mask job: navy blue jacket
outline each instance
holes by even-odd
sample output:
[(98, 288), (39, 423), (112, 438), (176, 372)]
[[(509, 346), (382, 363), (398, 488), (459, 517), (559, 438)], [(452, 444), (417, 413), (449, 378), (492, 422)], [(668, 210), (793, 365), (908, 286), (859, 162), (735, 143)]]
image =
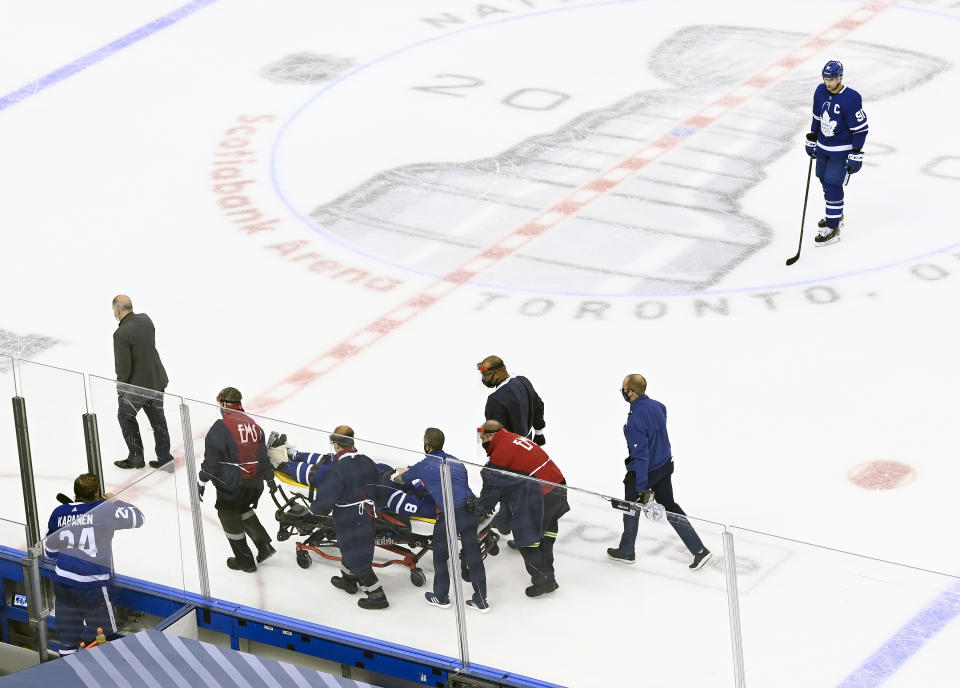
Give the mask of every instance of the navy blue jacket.
[(452, 456), (440, 450), (435, 450), (407, 470), (403, 476), (404, 483), (414, 485), (419, 480), (437, 505), (440, 511), (444, 511), (442, 486), (441, 463), (441, 458), (452, 459), (448, 464), (450, 471), (454, 504), (459, 506), (468, 498), (474, 496), (468, 485), (468, 477), (466, 467)]
[(342, 509), (351, 509), (359, 514), (363, 510), (362, 503), (369, 502), (372, 506), (375, 490), (379, 482), (379, 473), (375, 464), (370, 458), (358, 452), (354, 447), (337, 453), (335, 462), (328, 464), (329, 468), (324, 479), (317, 486), (316, 498), (311, 507), (312, 512), (318, 514), (327, 514), (334, 510), (334, 516)]
[(373, 519), (373, 501), (379, 480), (379, 473), (373, 461), (353, 448), (338, 452), (325, 477), (317, 487), (316, 498), (309, 509), (316, 514), (332, 514), (343, 565), (355, 575), (372, 574), (372, 564), (375, 545)]
[(509, 431), (532, 439), (535, 431), (540, 431), (545, 427), (543, 402), (528, 379), (522, 376), (515, 376), (509, 378), (489, 395), (485, 408), (485, 420), (498, 420)]
[(623, 429), (628, 449), (628, 457), (625, 462), (628, 470), (636, 472), (636, 487), (639, 492), (647, 487), (649, 473), (665, 465), (673, 457), (666, 426), (666, 409), (663, 404), (650, 398), (645, 394), (631, 402), (628, 417)]

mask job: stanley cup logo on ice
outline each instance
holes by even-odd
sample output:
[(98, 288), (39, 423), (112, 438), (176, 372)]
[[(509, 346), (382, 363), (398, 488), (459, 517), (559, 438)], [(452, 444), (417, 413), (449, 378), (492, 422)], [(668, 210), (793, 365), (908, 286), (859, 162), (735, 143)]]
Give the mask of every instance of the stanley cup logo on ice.
[[(651, 53), (650, 70), (666, 84), (663, 89), (634, 92), (605, 108), (583, 113), (557, 130), (528, 138), (492, 157), (463, 162), (423, 162), (383, 171), (349, 192), (312, 210), (311, 217), (329, 234), (360, 251), (391, 263), (442, 276), (589, 182), (800, 44), (806, 35), (735, 27), (697, 26), (679, 30)], [(791, 151), (811, 122), (812, 93), (819, 80), (819, 62), (808, 60), (758, 95), (700, 131), (672, 130), (683, 142), (664, 156), (476, 278), (476, 282), (500, 287), (601, 294), (662, 294), (694, 292), (717, 285), (738, 265), (769, 243), (774, 228), (741, 212), (739, 199), (756, 185), (773, 183), (765, 178), (770, 163)], [(850, 69), (849, 79), (869, 103), (919, 85), (947, 66), (937, 58), (884, 46), (846, 41), (835, 47)]]

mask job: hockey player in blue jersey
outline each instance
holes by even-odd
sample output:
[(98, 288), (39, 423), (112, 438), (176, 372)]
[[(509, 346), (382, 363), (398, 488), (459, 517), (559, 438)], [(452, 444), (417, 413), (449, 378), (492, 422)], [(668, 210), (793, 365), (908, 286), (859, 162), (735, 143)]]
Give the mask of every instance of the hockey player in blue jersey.
[(816, 159), (816, 175), (822, 184), (826, 207), (825, 217), (818, 223), (820, 230), (815, 240), (817, 247), (838, 241), (844, 218), (844, 186), (848, 183), (850, 176), (861, 169), (863, 158), (862, 150), (868, 130), (867, 116), (863, 109), (861, 95), (842, 83), (843, 66), (839, 61), (831, 60), (825, 64), (822, 71), (823, 83), (816, 88), (814, 96), (811, 130), (806, 136), (805, 150), (810, 157)]
[(77, 477), (74, 483), (75, 501), (58, 506), (50, 516), (47, 535), (44, 541), (45, 554), (55, 560), (54, 592), (56, 601), (55, 617), (61, 645), (60, 655), (76, 653), (81, 640), (92, 641), (101, 627), (109, 640), (116, 637), (118, 629), (111, 599), (113, 577), (112, 558), (112, 540), (116, 530), (139, 528), (145, 519), (138, 508), (126, 502), (113, 499), (111, 495), (101, 495), (99, 481), (95, 475), (87, 473)]

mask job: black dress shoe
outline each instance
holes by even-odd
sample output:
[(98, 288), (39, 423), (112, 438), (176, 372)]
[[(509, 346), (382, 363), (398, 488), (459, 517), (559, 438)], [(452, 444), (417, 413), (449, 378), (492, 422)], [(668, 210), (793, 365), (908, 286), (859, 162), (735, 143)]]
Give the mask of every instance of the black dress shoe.
[(169, 464), (173, 463), (173, 457), (168, 457), (170, 458), (153, 460), (149, 461), (150, 468), (158, 469)]
[(143, 458), (135, 459), (128, 458), (123, 460), (115, 461), (114, 465), (120, 468), (125, 469), (144, 468), (145, 464)]

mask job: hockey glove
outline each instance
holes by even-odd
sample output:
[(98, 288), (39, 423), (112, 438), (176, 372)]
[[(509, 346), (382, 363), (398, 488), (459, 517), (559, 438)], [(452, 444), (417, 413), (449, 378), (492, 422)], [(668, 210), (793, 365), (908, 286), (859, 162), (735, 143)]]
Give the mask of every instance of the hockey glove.
[(854, 149), (847, 156), (846, 165), (846, 169), (851, 175), (857, 172), (861, 169), (863, 161), (863, 154), (860, 149)]
[(546, 442), (545, 437), (542, 433), (534, 434), (533, 441), (539, 446), (543, 446)]
[(817, 154), (817, 134), (814, 132), (808, 132), (806, 135), (805, 150), (809, 157), (816, 160)]
[(205, 490), (205, 484), (201, 482), (197, 482), (197, 488), (199, 499), (202, 503)]
[(641, 491), (638, 495), (635, 501), (639, 504), (644, 505), (648, 504), (655, 500), (655, 494), (653, 489), (648, 488)]

